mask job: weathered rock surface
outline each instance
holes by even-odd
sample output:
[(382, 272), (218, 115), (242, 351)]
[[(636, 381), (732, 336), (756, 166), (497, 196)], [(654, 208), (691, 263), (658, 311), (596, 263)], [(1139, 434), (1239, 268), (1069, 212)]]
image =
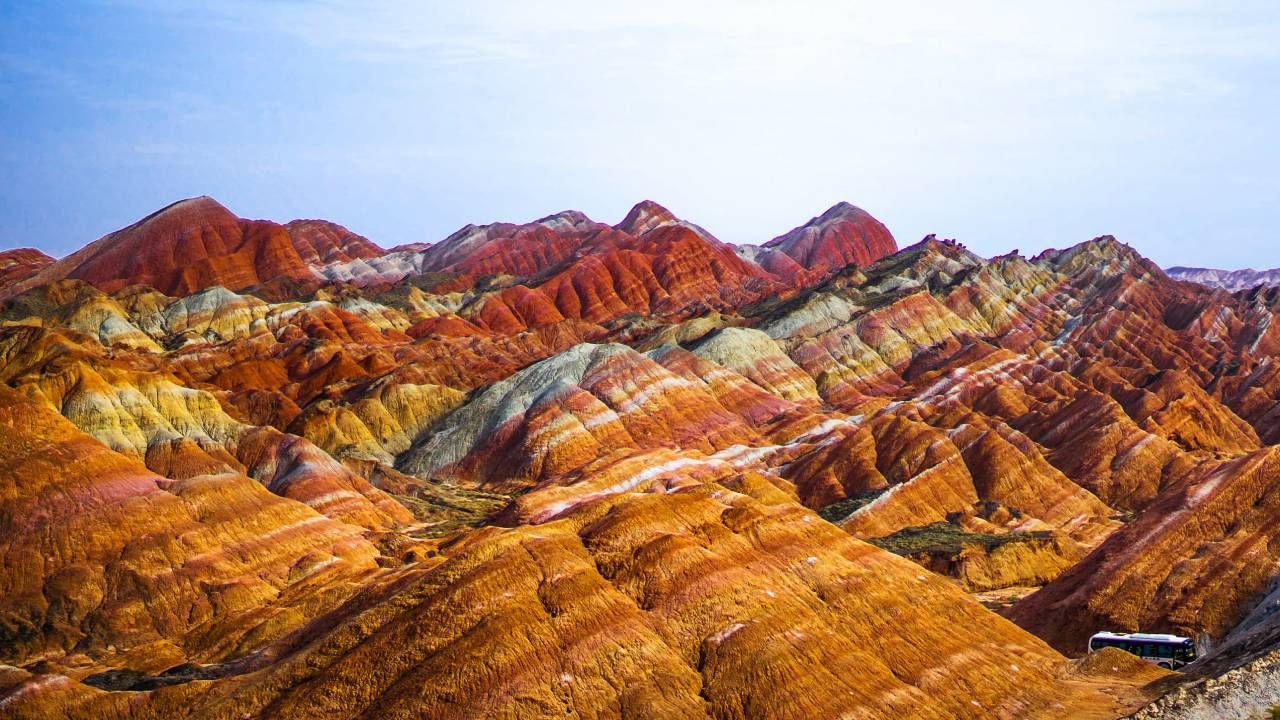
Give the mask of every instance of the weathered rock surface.
[(866, 266), (897, 251), (897, 244), (887, 228), (867, 212), (842, 201), (807, 223), (763, 244), (765, 250), (783, 254), (806, 270), (822, 275), (849, 265)]
[(374, 569), (375, 548), (362, 537), (359, 528), (324, 517), (301, 503), (278, 497), (247, 476), (226, 472), (169, 480), (100, 444), (57, 414), (7, 388), (0, 388), (0, 444), (5, 450), (0, 477), (0, 561), (7, 570), (0, 577), (0, 661), (15, 665), (78, 651), (100, 662), (151, 663), (185, 659), (213, 660), (251, 650), (285, 633), (316, 611), (333, 605), (354, 591), (356, 580)]
[(234, 290), (288, 281), (307, 283), (318, 279), (308, 263), (375, 257), (383, 253), (376, 245), (342, 227), (321, 221), (296, 221), (285, 227), (269, 221), (242, 220), (212, 198), (205, 196), (179, 201), (125, 228), (112, 233), (70, 255), (44, 267), (38, 273), (0, 290), (1, 298), (38, 285), (67, 278), (84, 280), (109, 293), (131, 285), (146, 285), (170, 295), (182, 295), (216, 285)]
[(48, 265), (54, 262), (53, 258), (34, 248), (18, 248), (10, 250), (0, 251), (0, 290), (11, 284), (25, 280), (35, 274)]
[(1194, 679), (1188, 682), (1171, 685), (1164, 696), (1135, 713), (1126, 716), (1125, 720), (1238, 720), (1243, 718), (1265, 720), (1273, 716), (1273, 708), (1280, 704), (1280, 653), (1274, 653), (1215, 677)]
[[(182, 697), (195, 717), (346, 717), (350, 716), (533, 717), (576, 715), (643, 717), (834, 716), (853, 711), (869, 718), (965, 718), (1060, 715), (1061, 704), (1090, 691), (1058, 685), (1056, 675), (1064, 662), (1041, 643), (985, 610), (940, 578), (853, 539), (799, 507), (766, 483), (734, 490), (705, 484), (671, 495), (654, 494), (596, 501), (551, 524), (473, 532), (424, 567), (407, 569), (392, 584), (378, 585), (321, 624), (272, 647), (270, 664), (258, 672), (217, 681), (206, 690), (191, 684), (162, 689), (131, 711), (137, 717), (154, 717)], [(95, 693), (68, 707), (71, 716), (93, 716), (120, 707), (115, 695)], [(40, 695), (70, 691), (57, 686), (29, 691), (14, 703), (21, 710), (36, 704)], [(501, 645), (503, 651), (479, 661), (478, 650)]]
[[(1275, 478), (1280, 477), (1280, 289), (1226, 292), (1176, 280), (1112, 237), (1058, 250), (985, 259), (933, 235), (900, 251), (882, 224), (845, 203), (760, 247), (736, 247), (647, 200), (612, 227), (570, 210), (529, 223), (468, 226), (440, 242), (383, 250), (333, 223), (244, 221), (205, 197), (173, 205), (58, 262), (16, 250), (0, 256), (0, 418), (7, 418), (0, 450), (0, 524), (9, 523), (2, 630), (14, 648), (1, 656), (0, 708), (19, 717), (475, 717), (1118, 717), (1163, 687), (1134, 666), (1063, 659), (1100, 628), (1191, 633), (1217, 649), (1215, 676), (1262, 657), (1280, 636)], [(1044, 585), (1007, 611), (1015, 626), (974, 602), (964, 592)]]
[(1080, 651), (1094, 628), (1106, 627), (1129, 631), (1169, 631), (1196, 636), (1222, 637), (1237, 624), (1280, 569), (1280, 556), (1274, 551), (1276, 514), (1280, 512), (1275, 484), (1280, 481), (1280, 451), (1269, 449), (1234, 460), (1211, 464), (1165, 495), (1134, 521), (1110, 537), (1094, 553), (1056, 580), (1012, 609), (1010, 617), (1066, 651)]

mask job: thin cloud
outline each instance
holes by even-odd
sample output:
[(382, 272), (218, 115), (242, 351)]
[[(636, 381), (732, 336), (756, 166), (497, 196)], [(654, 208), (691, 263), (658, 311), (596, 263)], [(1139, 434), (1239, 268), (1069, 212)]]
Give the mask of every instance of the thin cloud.
[[(97, 13), (46, 10), (6, 48), (27, 71), (5, 69), (6, 90), (24, 110), (4, 140), (23, 149), (13, 172), (47, 176), (45, 187), (63, 189), (146, 166), (111, 189), (122, 196), (140, 184), (159, 196), (174, 187), (218, 194), (223, 187), (252, 202), (260, 214), (333, 211), (386, 244), (434, 239), (471, 220), (531, 217), (572, 206), (599, 217), (618, 217), (638, 198), (653, 196), (730, 241), (761, 242), (843, 198), (872, 210), (908, 242), (930, 231), (959, 237), (981, 253), (1067, 243), (1111, 231), (1163, 260), (1193, 264), (1207, 234), (1229, 226), (1241, 257), (1258, 251), (1247, 228), (1262, 239), (1280, 218), (1274, 196), (1277, 151), (1269, 139), (1280, 116), (1276, 94), (1280, 10), (1268, 3), (1152, 1), (1045, 4), (905, 2), (605, 1), (426, 3), (415, 2), (115, 0), (90, 6)], [(0, 194), (0, 240), (6, 216), (50, 200), (26, 182)], [(139, 42), (78, 42), (88, 29)]]

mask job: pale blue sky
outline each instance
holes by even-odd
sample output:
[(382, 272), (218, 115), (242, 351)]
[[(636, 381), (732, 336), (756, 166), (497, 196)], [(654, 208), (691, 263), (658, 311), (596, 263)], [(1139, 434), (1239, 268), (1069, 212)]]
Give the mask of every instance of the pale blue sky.
[(1273, 2), (885, 3), (807, 2), (365, 2), (342, 0), (201, 3), (164, 0), (39, 3), (0, 3), (0, 248), (31, 244), (61, 255), (180, 197), (209, 193), (247, 218), (325, 217), (385, 244), (438, 240), (466, 222), (525, 221), (569, 207), (615, 223), (635, 201), (649, 197), (732, 242), (763, 242), (845, 198), (882, 218), (904, 246), (930, 232), (958, 239), (983, 255), (1059, 247), (1110, 232), (1165, 265), (1280, 267), (1280, 41), (1280, 5)]

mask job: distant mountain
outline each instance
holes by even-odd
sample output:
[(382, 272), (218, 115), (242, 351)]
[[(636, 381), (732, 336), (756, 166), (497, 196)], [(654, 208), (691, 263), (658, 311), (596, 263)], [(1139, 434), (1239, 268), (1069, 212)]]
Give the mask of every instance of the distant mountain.
[(1219, 288), (1233, 292), (1252, 288), (1260, 285), (1269, 286), (1280, 286), (1280, 268), (1260, 271), (1251, 269), (1235, 270), (1226, 270), (1184, 267), (1179, 266), (1166, 269), (1167, 274), (1176, 279), (1194, 282), (1211, 287)]
[(870, 214), (847, 203), (839, 203), (822, 215), (760, 247), (736, 247), (720, 241), (699, 225), (684, 220), (651, 199), (637, 203), (620, 223), (610, 226), (592, 220), (579, 211), (563, 211), (526, 224), (497, 223), (465, 226), (440, 242), (418, 249), (406, 249), (375, 258), (333, 264), (320, 271), (329, 280), (367, 287), (381, 286), (432, 272), (450, 276), (437, 290), (468, 290), (483, 280), (499, 282), (497, 295), (478, 301), (476, 316), (481, 327), (507, 332), (559, 323), (567, 319), (603, 323), (630, 312), (670, 318), (714, 310), (725, 310), (810, 287), (846, 266), (866, 266), (898, 249), (890, 232)]

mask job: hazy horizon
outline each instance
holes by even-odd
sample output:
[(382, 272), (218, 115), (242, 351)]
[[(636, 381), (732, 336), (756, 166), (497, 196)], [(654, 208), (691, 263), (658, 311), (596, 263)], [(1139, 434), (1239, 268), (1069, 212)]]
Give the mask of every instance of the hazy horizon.
[(310, 216), (336, 221), (382, 245), (438, 241), (466, 223), (525, 222), (570, 208), (612, 225), (641, 199), (652, 199), (730, 243), (764, 243), (844, 199), (883, 220), (904, 247), (930, 233), (954, 238), (987, 257), (1018, 249), (1028, 255), (1110, 233), (1162, 265), (1261, 269), (1280, 266), (1280, 248), (1269, 235), (1280, 220), (1280, 152), (1271, 137), (1280, 120), (1280, 49), (1271, 39), (1280, 28), (1280, 10), (1266, 3), (1136, 2), (1047, 9), (908, 4), (889, 9), (840, 3), (656, 3), (639, 10), (611, 3), (476, 3), (464, 8), (399, 3), (301, 2), (199, 4), (131, 0), (0, 8), (0, 156), (8, 181), (0, 193), (0, 249), (31, 245), (59, 257), (181, 198), (210, 194), (240, 216), (278, 221)]

